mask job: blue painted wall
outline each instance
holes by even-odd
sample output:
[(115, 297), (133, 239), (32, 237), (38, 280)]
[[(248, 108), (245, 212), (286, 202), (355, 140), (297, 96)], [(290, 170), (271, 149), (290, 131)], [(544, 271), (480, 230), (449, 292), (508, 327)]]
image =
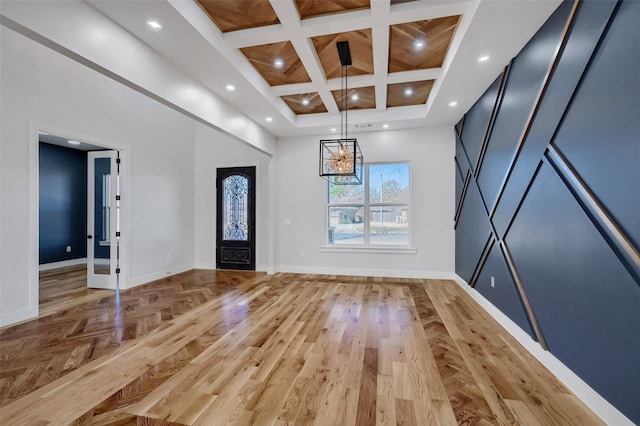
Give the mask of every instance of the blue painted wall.
[[(562, 4), (455, 128), (457, 134), (456, 163), (456, 272), (635, 423), (640, 424), (640, 221), (640, 60), (639, 1), (585, 0), (575, 6), (572, 0)], [(556, 47), (562, 47), (554, 62)], [(551, 66), (550, 78), (544, 81)]]
[[(44, 143), (39, 144), (39, 264), (55, 262), (86, 257), (87, 158), (85, 152)], [(68, 254), (65, 249), (69, 244), (73, 250)]]

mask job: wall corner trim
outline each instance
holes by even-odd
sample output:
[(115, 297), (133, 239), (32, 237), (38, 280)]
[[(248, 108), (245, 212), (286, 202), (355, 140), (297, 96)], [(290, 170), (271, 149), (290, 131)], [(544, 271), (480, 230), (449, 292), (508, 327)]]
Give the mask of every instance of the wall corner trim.
[(550, 371), (594, 412), (598, 416), (607, 424), (622, 426), (634, 426), (634, 423), (594, 390), (570, 369), (548, 351), (545, 350), (514, 322), (476, 290), (469, 286), (457, 273), (453, 280), (468, 294), (510, 334), (528, 351)]

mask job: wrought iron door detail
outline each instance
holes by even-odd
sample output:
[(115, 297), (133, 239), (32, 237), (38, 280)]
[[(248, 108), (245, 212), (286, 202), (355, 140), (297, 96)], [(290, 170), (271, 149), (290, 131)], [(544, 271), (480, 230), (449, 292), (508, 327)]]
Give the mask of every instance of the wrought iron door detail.
[(223, 179), (223, 239), (229, 241), (248, 241), (248, 201), (249, 181), (246, 177), (238, 175), (233, 175)]
[(222, 248), (222, 261), (227, 263), (246, 264), (250, 264), (251, 260), (251, 253), (250, 249), (246, 248), (228, 249), (230, 248)]

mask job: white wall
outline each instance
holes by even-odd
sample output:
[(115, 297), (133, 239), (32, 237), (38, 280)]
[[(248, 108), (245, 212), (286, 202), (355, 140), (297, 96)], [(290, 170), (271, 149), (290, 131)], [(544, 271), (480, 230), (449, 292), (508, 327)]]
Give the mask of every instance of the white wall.
[(20, 27), (19, 31), (34, 31), (47, 43), (57, 49), (66, 50), (67, 54), (74, 55), (81, 61), (101, 72), (107, 70), (133, 89), (146, 91), (158, 99), (184, 111), (266, 152), (273, 152), (275, 148), (275, 137), (201, 84), (192, 79), (183, 71), (150, 48), (136, 37), (83, 1), (43, 1), (1, 0), (0, 4), (2, 15), (9, 18), (3, 23), (10, 27)]
[(125, 271), (129, 284), (133, 285), (192, 267), (194, 260), (194, 188), (195, 122), (167, 107), (74, 61), (2, 26), (1, 31), (1, 81), (0, 180), (1, 184), (0, 301), (0, 325), (22, 320), (37, 314), (37, 210), (30, 210), (37, 190), (37, 149), (33, 124), (38, 123), (46, 130), (55, 130), (82, 136), (90, 141), (114, 144), (126, 149), (129, 161), (130, 219), (129, 269)]
[[(418, 252), (397, 254), (381, 253), (339, 253), (322, 251), (321, 247), (325, 244), (325, 200), (326, 182), (318, 176), (319, 137), (279, 138), (274, 170), (276, 201), (275, 215), (276, 251), (275, 262), (279, 271), (342, 274), (361, 274), (379, 276), (425, 277), (452, 277), (454, 272), (454, 237), (453, 224), (455, 191), (454, 184), (454, 132), (452, 127), (432, 128), (355, 134), (361, 147), (365, 162), (411, 161), (412, 205), (412, 245)], [(285, 219), (290, 221), (291, 225), (285, 225)]]
[(216, 167), (227, 167), (256, 166), (256, 270), (272, 272), (273, 264), (268, 255), (272, 251), (270, 233), (268, 228), (271, 204), (272, 200), (269, 196), (269, 165), (272, 157), (247, 145), (238, 142), (230, 137), (198, 123), (196, 127), (196, 145), (195, 152), (196, 156), (195, 171), (195, 268), (215, 269), (216, 211)]

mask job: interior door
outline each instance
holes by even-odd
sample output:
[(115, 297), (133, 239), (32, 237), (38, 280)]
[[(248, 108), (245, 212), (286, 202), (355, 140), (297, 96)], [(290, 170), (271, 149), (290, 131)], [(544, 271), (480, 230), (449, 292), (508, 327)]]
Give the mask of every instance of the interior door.
[(97, 151), (88, 153), (87, 184), (87, 286), (92, 288), (117, 289), (119, 268), (118, 262), (119, 248), (119, 202), (120, 198), (119, 177), (119, 163), (117, 151)]
[(217, 191), (216, 262), (216, 267), (220, 269), (232, 269), (255, 270), (255, 183), (256, 167), (235, 167), (233, 168), (218, 168), (216, 184)]

